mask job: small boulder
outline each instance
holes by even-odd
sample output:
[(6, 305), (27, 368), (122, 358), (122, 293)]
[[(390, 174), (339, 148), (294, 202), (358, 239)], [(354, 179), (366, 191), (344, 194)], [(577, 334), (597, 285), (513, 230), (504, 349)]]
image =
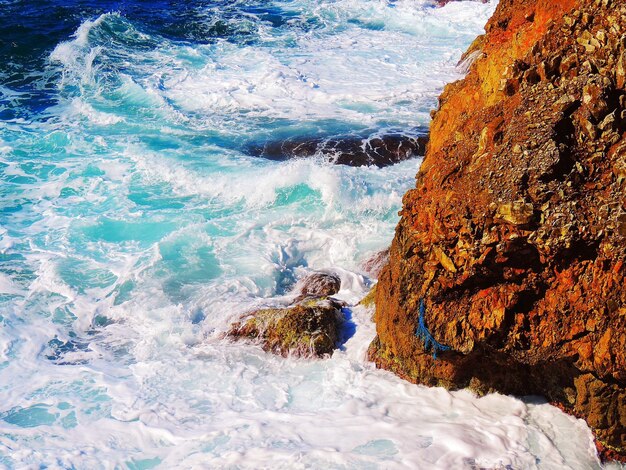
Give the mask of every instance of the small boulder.
[(372, 278), (378, 278), (379, 275), (382, 269), (389, 261), (389, 248), (376, 253), (365, 260), (361, 265), (361, 269)]
[(323, 297), (329, 297), (339, 292), (341, 285), (341, 279), (336, 274), (321, 272), (314, 272), (299, 280), (294, 290), (297, 295), (297, 301), (312, 297), (316, 298)]
[(260, 341), (265, 351), (284, 356), (290, 355), (300, 357), (321, 357), (332, 354), (333, 350), (338, 346), (341, 338), (341, 331), (345, 318), (339, 302), (322, 298), (302, 302), (292, 307), (286, 308), (271, 308), (258, 310), (251, 313), (247, 317), (232, 325), (227, 335), (235, 339), (254, 339)]

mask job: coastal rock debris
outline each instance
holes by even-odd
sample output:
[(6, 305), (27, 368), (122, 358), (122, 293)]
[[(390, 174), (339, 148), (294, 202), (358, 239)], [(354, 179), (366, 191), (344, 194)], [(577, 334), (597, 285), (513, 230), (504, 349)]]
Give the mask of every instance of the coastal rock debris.
[(380, 251), (373, 254), (361, 263), (360, 267), (365, 273), (374, 278), (378, 278), (379, 275), (383, 267), (388, 263), (389, 259), (389, 248), (384, 250)]
[[(626, 0), (501, 0), (482, 37), (470, 49), (475, 58), (465, 79), (446, 86), (434, 115), (427, 154), (418, 174), (416, 188), (407, 192), (387, 265), (382, 270), (376, 292), (377, 336), (370, 348), (370, 357), (376, 364), (414, 382), (456, 388), (469, 387), (479, 393), (541, 394), (568, 412), (585, 419), (594, 432), (602, 457), (624, 459), (626, 450)], [(423, 302), (428, 305), (428, 338), (414, 334)], [(452, 348), (435, 361), (430, 337)]]
[(294, 289), (297, 295), (297, 302), (308, 297), (326, 297), (331, 296), (339, 292), (341, 285), (341, 278), (335, 274), (323, 272), (313, 272), (306, 276), (297, 283)]

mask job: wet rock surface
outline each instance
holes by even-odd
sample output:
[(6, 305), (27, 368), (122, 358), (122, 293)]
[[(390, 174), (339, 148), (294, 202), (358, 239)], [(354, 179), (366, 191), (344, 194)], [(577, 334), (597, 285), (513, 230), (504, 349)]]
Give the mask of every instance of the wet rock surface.
[(279, 161), (295, 158), (302, 158), (322, 155), (330, 163), (352, 166), (371, 166), (384, 167), (424, 154), (428, 136), (414, 136), (397, 133), (366, 137), (349, 136), (326, 138), (294, 138), (249, 145), (246, 150), (251, 155)]
[(383, 268), (389, 261), (389, 249), (386, 249), (379, 252), (375, 253), (364, 261), (361, 265), (361, 268), (365, 273), (374, 278), (378, 278), (379, 275)]
[(448, 4), (449, 3), (463, 1), (477, 1), (483, 3), (487, 3), (488, 0), (437, 0), (436, 3), (437, 6), (442, 7)]
[(297, 302), (308, 297), (326, 297), (331, 296), (339, 292), (341, 285), (341, 279), (336, 274), (323, 272), (313, 272), (302, 279), (297, 283), (294, 290), (297, 296)]
[(263, 309), (252, 312), (245, 318), (231, 326), (227, 336), (236, 339), (247, 339), (260, 341), (265, 351), (284, 356), (309, 357), (323, 357), (331, 354), (341, 340), (341, 330), (345, 320), (341, 307), (341, 303), (329, 298), (306, 299), (290, 308), (273, 308)]
[(379, 365), (415, 382), (452, 388), (469, 387), (480, 393), (542, 394), (568, 412), (585, 419), (594, 432), (603, 456), (622, 459), (626, 454), (626, 0), (577, 0), (551, 1), (501, 0), (484, 36), (474, 44), (480, 49), (466, 79), (446, 86), (432, 124), (428, 151), (417, 178), (417, 187), (406, 194), (388, 265), (381, 272), (376, 292), (377, 337), (370, 348), (370, 357)]
[(232, 326), (226, 335), (234, 339), (246, 339), (259, 341), (265, 351), (284, 356), (309, 357), (324, 357), (332, 354), (342, 340), (342, 330), (346, 321), (342, 308), (344, 303), (331, 297), (341, 289), (341, 278), (332, 272), (316, 271), (308, 274), (298, 281), (293, 290), (295, 297), (292, 306), (281, 308), (269, 308), (252, 311)]

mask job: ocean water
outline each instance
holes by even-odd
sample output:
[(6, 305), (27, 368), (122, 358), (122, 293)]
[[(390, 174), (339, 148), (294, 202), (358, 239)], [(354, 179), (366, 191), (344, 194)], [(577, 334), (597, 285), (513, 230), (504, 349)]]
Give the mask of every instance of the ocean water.
[[(249, 146), (282, 139), (424, 131), (443, 84), (461, 77), (456, 63), (496, 7), (494, 3), (460, 2), (438, 9), (428, 0), (322, 0), (122, 1), (0, 0), (0, 468), (97, 469), (205, 468), (442, 469), (506, 469), (599, 468), (589, 427), (539, 400), (492, 395), (478, 399), (467, 391), (453, 392), (410, 385), (365, 361), (365, 351), (375, 332), (370, 310), (354, 306), (373, 283), (359, 268), (363, 260), (391, 243), (403, 193), (413, 185), (419, 158), (385, 168), (336, 166), (319, 157), (272, 161), (250, 155)], [(348, 303), (355, 334), (328, 360), (283, 359), (264, 353), (258, 345), (228, 342), (222, 336), (229, 323), (254, 307), (285, 304), (296, 280), (315, 269), (331, 269), (342, 277), (340, 297)]]

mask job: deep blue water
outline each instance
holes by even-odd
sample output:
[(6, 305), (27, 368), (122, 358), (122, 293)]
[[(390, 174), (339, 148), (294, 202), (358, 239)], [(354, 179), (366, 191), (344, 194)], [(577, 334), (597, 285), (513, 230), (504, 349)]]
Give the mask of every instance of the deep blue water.
[[(250, 27), (250, 17), (279, 28), (298, 15), (286, 12), (265, 1), (244, 1), (232, 0), (219, 2), (198, 1), (190, 2), (166, 1), (4, 1), (0, 2), (0, 78), (2, 85), (25, 95), (17, 102), (4, 99), (5, 108), (0, 116), (3, 120), (18, 117), (33, 117), (55, 103), (55, 74), (42, 77), (41, 71), (45, 68), (50, 54), (58, 43), (68, 38), (85, 20), (94, 19), (105, 13), (117, 12), (132, 23), (140, 25), (147, 33), (177, 41), (185, 41), (198, 44), (209, 44), (221, 39), (238, 43), (255, 42), (254, 26)], [(298, 25), (299, 29), (315, 28), (315, 19)], [(212, 9), (219, 9), (219, 18), (211, 19), (206, 13)]]

